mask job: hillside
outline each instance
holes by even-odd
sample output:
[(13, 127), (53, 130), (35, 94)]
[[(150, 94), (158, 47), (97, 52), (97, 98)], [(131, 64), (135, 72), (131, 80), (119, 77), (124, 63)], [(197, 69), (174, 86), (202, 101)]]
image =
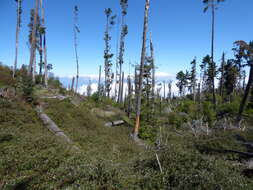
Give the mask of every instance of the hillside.
[[(154, 131), (146, 129), (141, 132), (140, 137), (145, 139), (145, 146), (140, 146), (129, 136), (133, 128), (132, 119), (127, 119), (125, 112), (120, 109), (123, 107), (106, 98), (98, 102), (96, 98), (92, 97), (75, 96), (61, 88), (55, 79), (50, 79), (48, 90), (39, 85), (32, 86), (32, 93), (24, 94), (12, 87), (17, 81), (10, 82), (11, 76), (8, 67), (1, 66), (0, 73), (5, 73), (1, 79), (1, 89), (10, 92), (16, 92), (4, 94), (0, 99), (0, 189), (115, 189), (242, 189), (252, 189), (252, 161), (247, 153), (253, 152), (252, 147), (253, 137), (252, 128), (249, 124), (244, 131), (237, 129), (220, 129), (210, 128), (209, 133), (195, 130), (183, 125), (178, 127), (177, 117), (185, 117), (185, 115), (180, 116), (177, 112), (162, 113), (157, 119), (160, 127)], [(43, 110), (68, 137), (72, 140), (73, 144), (67, 143), (46, 128), (36, 111), (38, 105), (42, 106)], [(105, 122), (122, 119), (127, 121), (123, 126), (105, 127)], [(21, 89), (28, 89), (27, 85), (22, 82), (23, 86)]]
[(0, 74), (0, 190), (235, 190), (253, 190), (253, 43), (250, 39), (253, 33), (251, 23), (253, 0), (240, 1), (212, 0), (187, 1), (141, 0), (117, 0), (69, 1), (17, 0), (0, 2), (1, 13)]

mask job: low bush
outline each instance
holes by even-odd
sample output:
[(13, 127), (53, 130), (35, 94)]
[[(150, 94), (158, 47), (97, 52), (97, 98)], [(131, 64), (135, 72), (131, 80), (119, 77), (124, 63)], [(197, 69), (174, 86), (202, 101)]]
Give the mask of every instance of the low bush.
[(217, 106), (217, 115), (221, 117), (228, 116), (233, 117), (237, 114), (238, 114), (239, 107), (239, 103), (235, 102), (231, 103), (229, 103), (221, 104)]

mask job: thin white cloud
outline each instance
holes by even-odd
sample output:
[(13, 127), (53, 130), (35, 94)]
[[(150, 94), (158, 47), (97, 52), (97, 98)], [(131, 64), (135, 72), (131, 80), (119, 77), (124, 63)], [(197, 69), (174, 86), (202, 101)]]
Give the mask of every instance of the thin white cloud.
[(162, 77), (170, 77), (168, 78), (172, 77), (170, 78), (176, 77), (174, 75), (166, 72), (156, 72), (155, 75), (157, 78)]

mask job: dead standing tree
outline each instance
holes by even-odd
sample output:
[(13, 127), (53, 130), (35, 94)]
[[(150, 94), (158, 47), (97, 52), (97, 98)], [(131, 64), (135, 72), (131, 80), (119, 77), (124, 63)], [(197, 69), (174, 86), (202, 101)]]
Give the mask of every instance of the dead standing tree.
[(99, 67), (99, 73), (98, 86), (97, 90), (99, 99), (101, 95), (101, 64)]
[(36, 34), (38, 18), (38, 8), (39, 8), (38, 4), (39, 4), (38, 0), (35, 0), (35, 9), (33, 22), (32, 31), (31, 40), (30, 57), (30, 61), (28, 69), (28, 75), (31, 77), (33, 77), (33, 82), (35, 82), (35, 76), (31, 76), (35, 74), (34, 69), (35, 71), (34, 65), (36, 54)]
[(217, 10), (218, 4), (218, 3), (223, 2), (225, 1), (223, 0), (203, 0), (204, 6), (205, 4), (204, 13), (210, 8), (211, 8), (212, 16), (212, 27), (211, 44), (211, 56), (212, 74), (212, 85), (213, 103), (216, 108), (216, 102), (215, 85), (215, 71), (214, 54), (214, 47), (215, 29), (215, 11)]
[(122, 66), (124, 62), (124, 58), (125, 44), (125, 38), (128, 33), (128, 28), (126, 24), (125, 23), (125, 17), (127, 13), (128, 1), (129, 0), (120, 0), (121, 10), (122, 8), (121, 15), (122, 13), (121, 24), (121, 30), (120, 43), (119, 56), (118, 60), (119, 68), (119, 83), (118, 98), (117, 102), (120, 103), (124, 102), (123, 101), (123, 90), (122, 85), (123, 87), (122, 80)]
[(74, 47), (75, 51), (76, 65), (77, 72), (76, 75), (76, 83), (75, 92), (76, 94), (78, 89), (79, 73), (79, 62), (77, 48), (78, 44), (77, 43), (77, 33), (80, 33), (80, 31), (77, 25), (78, 19), (78, 11), (79, 11), (77, 6), (75, 6), (74, 9), (74, 26), (73, 30), (74, 34)]
[(106, 21), (106, 26), (104, 39), (105, 43), (104, 57), (104, 61), (105, 79), (105, 92), (107, 97), (110, 97), (111, 86), (114, 78), (112, 71), (112, 63), (111, 58), (112, 60), (113, 55), (114, 54), (110, 53), (111, 48), (110, 43), (111, 37), (109, 33), (112, 27), (115, 23), (114, 19), (115, 21), (116, 16), (110, 16), (112, 15), (112, 11), (109, 7), (108, 9), (105, 9)]
[(18, 53), (19, 37), (19, 33), (21, 26), (21, 19), (22, 9), (21, 4), (22, 6), (22, 0), (16, 0), (17, 6), (17, 16), (16, 31), (16, 35), (15, 50), (15, 57), (13, 71), (13, 78), (15, 77), (17, 66)]
[(147, 36), (148, 20), (148, 16), (150, 4), (150, 0), (146, 0), (145, 6), (144, 21), (143, 31), (142, 48), (140, 66), (139, 83), (137, 98), (137, 107), (135, 129), (134, 127), (133, 136), (135, 138), (137, 138), (139, 132), (140, 124), (141, 106), (142, 89), (143, 83), (143, 75), (144, 67), (146, 56), (146, 40)]
[(151, 91), (152, 105), (152, 113), (154, 113), (155, 105), (155, 64), (154, 53), (154, 49), (152, 40), (152, 36), (151, 35), (150, 44), (150, 48), (151, 58), (150, 56), (151, 60), (149, 61), (151, 61), (152, 77), (152, 87)]
[(41, 43), (41, 46), (41, 47), (43, 50), (40, 51), (43, 51), (44, 55), (44, 84), (47, 88), (48, 84), (48, 71), (47, 56), (47, 52), (46, 35), (45, 18), (45, 13), (43, 4), (43, 0), (40, 0), (41, 16), (42, 21), (41, 24), (40, 30), (41, 36), (41, 42), (43, 41), (43, 48)]

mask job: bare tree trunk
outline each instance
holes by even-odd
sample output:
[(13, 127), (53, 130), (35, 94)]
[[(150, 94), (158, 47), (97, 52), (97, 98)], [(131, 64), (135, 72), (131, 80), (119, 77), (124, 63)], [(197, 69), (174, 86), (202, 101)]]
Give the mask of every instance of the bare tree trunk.
[(100, 99), (101, 93), (101, 64), (99, 67), (99, 75), (98, 88), (97, 92), (98, 90), (98, 95)]
[(44, 29), (43, 40), (43, 44), (44, 60), (44, 84), (47, 88), (48, 84), (48, 76), (47, 61), (47, 51), (46, 36), (45, 20), (45, 14), (43, 4), (43, 0), (40, 0), (40, 4), (42, 13), (42, 26)]
[(42, 43), (42, 34), (40, 34), (39, 38), (40, 36), (39, 46), (40, 44), (39, 51), (40, 59), (39, 70), (39, 74), (41, 78), (42, 75), (42, 71), (43, 57), (43, 52), (42, 48), (43, 50)]
[(193, 101), (196, 102), (196, 83), (193, 87)]
[(114, 89), (115, 93), (114, 91), (115, 95), (115, 101), (118, 101), (118, 93), (119, 85), (120, 81), (119, 83), (120, 78), (119, 73), (119, 62), (118, 57), (119, 59), (118, 55), (119, 43), (119, 33), (120, 23), (120, 19), (118, 16), (117, 29), (117, 36), (116, 49), (115, 64), (116, 62), (115, 67), (116, 67), (115, 86), (115, 91)]
[(237, 118), (237, 120), (238, 124), (239, 124), (242, 118), (242, 114), (244, 110), (246, 103), (247, 100), (250, 92), (251, 86), (252, 88), (253, 76), (253, 61), (251, 62), (250, 71), (249, 78), (246, 88), (243, 98), (240, 105), (239, 112)]
[(133, 136), (135, 139), (138, 135), (140, 126), (140, 122), (141, 106), (142, 89), (143, 83), (143, 75), (144, 67), (146, 52), (146, 38), (147, 34), (148, 20), (148, 12), (150, 4), (150, 0), (146, 0), (145, 9), (144, 20), (142, 45), (142, 49), (140, 65), (140, 70), (139, 83), (137, 101), (137, 107), (136, 120), (135, 127), (133, 132)]
[(171, 101), (172, 95), (172, 81), (170, 80), (168, 84), (168, 92), (169, 90), (168, 95), (169, 101)]
[(135, 76), (134, 80), (135, 88), (135, 112), (137, 112), (137, 102), (138, 88), (138, 84), (139, 82), (138, 81), (139, 79), (137, 71), (137, 64), (135, 67)]
[[(150, 110), (149, 112), (150, 108), (150, 91), (147, 87), (146, 92), (146, 101), (148, 112), (147, 110), (146, 118), (147, 122), (149, 122), (150, 116)], [(150, 84), (149, 78), (147, 75), (146, 80), (146, 84), (144, 84), (148, 87)], [(146, 71), (147, 73), (149, 72), (147, 71)]]
[(163, 80), (164, 93), (164, 98), (162, 99), (166, 100), (166, 96), (165, 89), (166, 91), (165, 86), (166, 82), (164, 81)]
[(215, 29), (215, 6), (213, 1), (212, 4), (212, 32), (211, 47), (211, 54), (212, 70), (212, 86), (213, 102), (215, 109), (216, 107), (216, 102), (215, 87), (215, 73), (214, 58), (214, 37), (215, 31), (214, 33)]
[[(192, 86), (193, 94), (193, 101), (196, 102), (196, 84), (197, 86), (196, 81), (196, 74), (193, 79), (194, 80), (193, 83), (193, 88)], [(196, 68), (196, 67), (195, 66), (195, 68)]]
[(124, 34), (125, 20), (125, 16), (122, 12), (121, 30), (120, 43), (119, 60), (119, 93), (120, 95), (118, 99), (118, 103), (122, 103), (122, 96), (123, 92), (121, 91), (123, 91), (122, 86), (122, 66), (124, 62), (124, 39), (125, 35)]
[(33, 23), (32, 32), (32, 40), (30, 52), (30, 61), (28, 69), (28, 72), (29, 76), (32, 76), (34, 68), (33, 67), (36, 51), (36, 33), (37, 27), (35, 26), (37, 26), (38, 10), (38, 0), (35, 0), (35, 11)]
[(154, 49), (152, 39), (152, 38), (151, 36), (150, 43), (150, 48), (152, 63), (151, 61), (152, 76), (152, 88), (151, 92), (152, 100), (152, 113), (154, 112), (155, 106), (155, 66), (154, 53)]
[(121, 80), (121, 84), (120, 97), (120, 103), (123, 103), (123, 98), (124, 84), (124, 72), (122, 72)]
[(73, 77), (72, 80), (71, 88), (71, 92), (74, 92), (74, 89), (75, 77)]
[(130, 118), (130, 114), (132, 109), (131, 108), (131, 103), (132, 93), (132, 89), (131, 78), (129, 74), (128, 79), (128, 101), (127, 112), (128, 118)]
[(200, 106), (201, 103), (201, 85), (199, 81), (198, 86), (198, 102)]
[(74, 47), (75, 51), (76, 65), (76, 72), (77, 70), (76, 77), (76, 82), (75, 93), (77, 93), (78, 89), (79, 73), (79, 62), (78, 58), (77, 45), (77, 35), (76, 31), (77, 25), (77, 10), (75, 6), (74, 15), (74, 29), (73, 27), (74, 33)]
[(223, 88), (224, 84), (224, 71), (225, 57), (225, 53), (223, 53), (222, 56), (221, 71), (220, 86), (220, 95), (223, 100), (223, 90), (224, 86)]
[(47, 61), (47, 50), (46, 39), (46, 35), (44, 34), (43, 44), (44, 58), (44, 84), (47, 88), (48, 84), (48, 76)]
[(33, 73), (32, 78), (33, 82), (36, 82), (36, 54), (35, 52), (34, 58), (33, 71)]
[(13, 70), (13, 78), (15, 78), (17, 66), (18, 52), (19, 37), (20, 25), (20, 13), (21, 15), (20, 10), (21, 0), (18, 0), (17, 3), (17, 16), (16, 31), (16, 35), (15, 50), (15, 58)]
[(243, 90), (245, 90), (246, 82), (246, 72), (244, 70), (243, 81), (243, 88), (242, 86)]

